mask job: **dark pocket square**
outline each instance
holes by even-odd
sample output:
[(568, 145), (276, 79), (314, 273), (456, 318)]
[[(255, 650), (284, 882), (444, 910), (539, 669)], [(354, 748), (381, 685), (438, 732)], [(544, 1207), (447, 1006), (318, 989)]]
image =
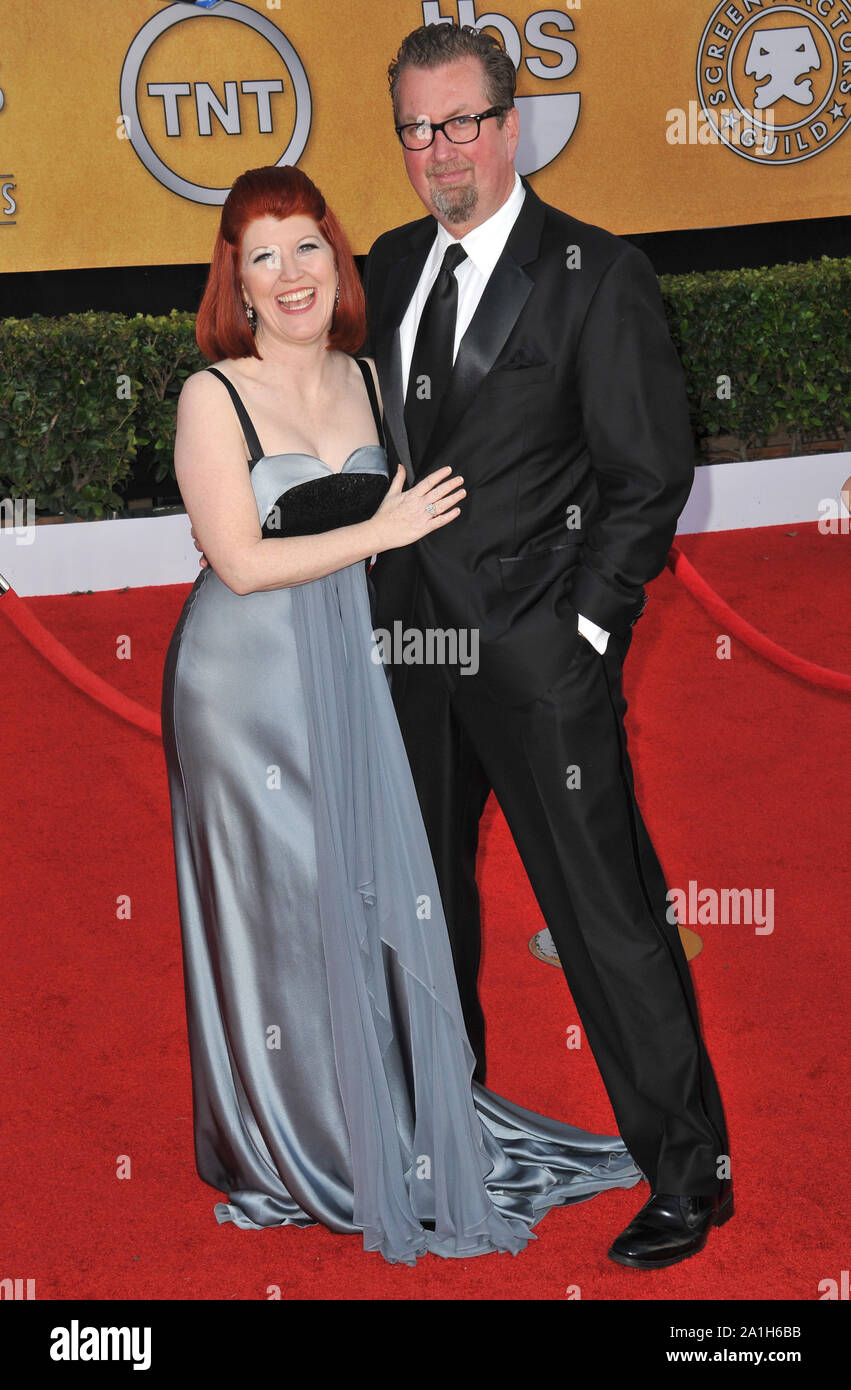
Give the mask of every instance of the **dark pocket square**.
[(550, 366), (547, 362), (533, 357), (521, 348), (509, 358), (495, 364), (493, 370), (497, 371)]
[(534, 387), (549, 387), (553, 378), (553, 367), (547, 363), (520, 362), (516, 360), (506, 364), (499, 364), (493, 368), (486, 379), (486, 386), (492, 392), (498, 392), (505, 389), (522, 388), (530, 390)]

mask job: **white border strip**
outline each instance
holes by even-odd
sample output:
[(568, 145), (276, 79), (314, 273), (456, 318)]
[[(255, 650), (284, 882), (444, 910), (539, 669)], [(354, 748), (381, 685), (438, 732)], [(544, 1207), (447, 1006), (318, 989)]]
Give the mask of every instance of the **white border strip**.
[(832, 498), (841, 514), (840, 490), (851, 473), (851, 452), (835, 453), (709, 465), (697, 468), (693, 488), (679, 520), (677, 534), (685, 534), (819, 521), (824, 514), (818, 504)]
[(191, 582), (198, 573), (198, 554), (191, 539), (189, 517), (185, 513), (168, 516), (54, 524), (0, 529), (0, 570), (21, 597), (43, 595), (163, 585)]
[[(97, 591), (192, 582), (198, 573), (198, 555), (191, 540), (189, 518), (184, 514), (161, 517), (0, 528), (0, 570), (21, 596), (64, 594), (77, 590)], [(851, 473), (851, 452), (711, 465), (698, 467), (692, 492), (679, 521), (678, 535), (817, 521), (824, 515), (824, 499), (832, 499), (840, 516), (839, 492)]]

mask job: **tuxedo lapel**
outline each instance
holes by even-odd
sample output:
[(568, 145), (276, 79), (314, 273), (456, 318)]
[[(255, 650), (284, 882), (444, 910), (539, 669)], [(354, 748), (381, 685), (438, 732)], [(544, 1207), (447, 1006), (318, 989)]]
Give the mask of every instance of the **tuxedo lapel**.
[(544, 217), (544, 206), (525, 182), (526, 194), (523, 205), (503, 251), (489, 279), (472, 320), (461, 341), (451, 376), (425, 456), (425, 461), (433, 459), (473, 399), (478, 388), (489, 372), (508, 338), (533, 287), (533, 281), (521, 267), (538, 257)]
[(382, 400), (386, 427), (393, 439), (400, 461), (404, 464), (409, 480), (413, 482), (413, 469), (404, 418), (404, 383), (402, 379), (401, 353), (399, 328), (414, 292), (436, 233), (436, 223), (431, 217), (416, 224), (411, 235), (408, 251), (393, 262), (388, 273), (380, 321), (375, 332), (376, 363), (382, 388)]

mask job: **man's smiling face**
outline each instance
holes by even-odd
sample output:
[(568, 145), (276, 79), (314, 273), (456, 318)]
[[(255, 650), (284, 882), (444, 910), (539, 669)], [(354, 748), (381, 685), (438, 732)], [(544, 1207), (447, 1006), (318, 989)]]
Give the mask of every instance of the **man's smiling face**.
[[(512, 106), (501, 128), (494, 117), (481, 122), (478, 138), (470, 143), (452, 144), (441, 131), (435, 135), (432, 145), (423, 150), (404, 150), (405, 166), (412, 185), (428, 210), (458, 239), (486, 220), (507, 200), (514, 183), (514, 157), (518, 140), (518, 112)], [(402, 125), (425, 119), (438, 123), (455, 116), (481, 113), (493, 105), (486, 91), (482, 64), (473, 56), (432, 68), (407, 67), (399, 78), (396, 123)]]

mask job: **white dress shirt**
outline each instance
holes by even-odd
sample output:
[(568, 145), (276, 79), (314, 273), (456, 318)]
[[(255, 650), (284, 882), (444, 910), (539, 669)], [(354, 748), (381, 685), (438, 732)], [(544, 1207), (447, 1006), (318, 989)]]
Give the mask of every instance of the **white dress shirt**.
[[(460, 239), (467, 257), (454, 271), (458, 287), (458, 298), (453, 355), (453, 364), (461, 341), (472, 319), (488, 280), (501, 255), (524, 201), (525, 190), (519, 176), (515, 172), (515, 182), (509, 197), (495, 213)], [(440, 224), (416, 288), (400, 327), (402, 378), (407, 388), (418, 325), (425, 303), (437, 277), (447, 248), (458, 240)], [(606, 649), (609, 633), (579, 613), (578, 618), (578, 631), (602, 654)]]

